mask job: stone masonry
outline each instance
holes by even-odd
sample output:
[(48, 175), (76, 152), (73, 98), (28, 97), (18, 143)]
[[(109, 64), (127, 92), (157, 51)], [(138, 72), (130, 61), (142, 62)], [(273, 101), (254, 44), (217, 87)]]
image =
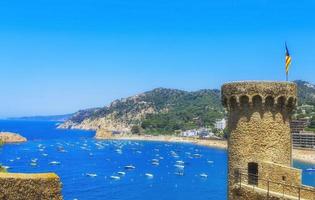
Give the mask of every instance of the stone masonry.
[[(246, 197), (241, 197), (235, 193), (235, 180), (237, 179), (246, 184), (253, 185), (258, 188), (272, 190), (279, 193), (283, 186), (270, 185), (271, 181), (280, 183), (290, 185), (295, 189), (301, 186), (301, 171), (291, 167), (292, 163), (292, 142), (290, 130), (290, 119), (297, 102), (297, 87), (294, 83), (288, 82), (263, 82), (250, 81), (246, 82), (233, 82), (222, 85), (222, 102), (228, 112), (228, 127), (229, 131), (228, 142), (228, 200), (241, 199), (246, 199)], [(247, 174), (247, 177), (243, 176), (243, 179), (239, 177), (243, 173)], [(290, 195), (291, 189), (286, 192)]]
[(53, 173), (33, 174), (9, 173), (0, 173), (0, 200), (62, 200), (63, 198), (61, 192), (61, 183), (59, 177)]

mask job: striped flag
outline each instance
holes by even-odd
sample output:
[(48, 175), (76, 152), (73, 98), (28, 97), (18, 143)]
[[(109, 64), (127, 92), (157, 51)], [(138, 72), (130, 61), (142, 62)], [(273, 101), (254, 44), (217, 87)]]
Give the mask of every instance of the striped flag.
[(289, 51), (287, 47), (287, 45), (285, 42), (285, 48), (286, 52), (285, 59), (285, 69), (287, 76), (290, 68), (291, 61), (291, 57), (289, 53)]

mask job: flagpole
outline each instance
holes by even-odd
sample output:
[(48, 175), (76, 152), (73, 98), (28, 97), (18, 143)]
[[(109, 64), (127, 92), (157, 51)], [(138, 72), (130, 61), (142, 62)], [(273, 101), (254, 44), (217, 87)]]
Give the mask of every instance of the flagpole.
[(286, 72), (286, 81), (288, 81), (288, 72)]

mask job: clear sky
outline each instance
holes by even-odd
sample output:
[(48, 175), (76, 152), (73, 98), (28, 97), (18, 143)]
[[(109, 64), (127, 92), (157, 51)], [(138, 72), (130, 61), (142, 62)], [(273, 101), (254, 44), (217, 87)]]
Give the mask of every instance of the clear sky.
[(0, 117), (34, 115), (44, 115), (70, 113), (80, 109), (106, 105), (114, 99), (125, 97), (158, 87), (176, 88), (187, 90), (196, 90), (206, 88), (219, 88), (221, 84), (228, 81), (261, 79), (266, 80), (284, 80), (284, 44), (286, 40), (293, 59), (290, 80), (300, 79), (315, 83), (315, 1), (311, 0), (255, 0), (128, 0), (0, 0), (0, 96)]

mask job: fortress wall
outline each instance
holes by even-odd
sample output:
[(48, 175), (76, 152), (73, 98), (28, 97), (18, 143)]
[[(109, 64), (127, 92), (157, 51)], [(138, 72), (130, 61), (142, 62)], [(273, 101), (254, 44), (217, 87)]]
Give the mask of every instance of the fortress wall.
[(228, 162), (229, 184), (229, 199), (233, 199), (231, 192), (233, 185), (233, 178), (235, 170), (239, 169), (247, 171), (249, 163), (257, 163), (259, 168), (261, 162), (270, 162), (290, 167), (292, 163), (292, 143), (289, 123), (292, 112), (296, 104), (297, 89), (295, 83), (283, 82), (235, 82), (222, 85), (222, 102), (228, 112), (228, 127), (229, 131), (228, 140)]
[[(282, 196), (284, 195), (277, 193), (279, 194), (269, 194), (269, 197), (264, 191), (252, 190), (251, 188), (243, 187), (241, 188), (233, 188), (232, 193), (233, 196), (232, 197), (233, 199), (242, 200), (296, 200), (297, 198), (286, 196)], [(312, 200), (314, 199), (310, 199), (308, 200)]]
[[(302, 174), (301, 176), (302, 171), (299, 169), (294, 168), (276, 164), (269, 162), (263, 162), (265, 163), (261, 163), (259, 171), (259, 177), (264, 180), (269, 180), (273, 182), (284, 183), (282, 184), (289, 185), (299, 187), (301, 186)], [(270, 188), (275, 191), (282, 191), (282, 187), (278, 186), (274, 184), (270, 184)], [(267, 188), (267, 184), (266, 181), (262, 181), (261, 183), (260, 181), (259, 187), (266, 188)], [(292, 192), (296, 192), (296, 189), (295, 191)]]
[(305, 199), (315, 200), (315, 188), (313, 187), (302, 185), (300, 193), (301, 193), (301, 197)]
[(231, 130), (228, 142), (228, 148), (230, 167), (233, 168), (247, 168), (247, 164), (250, 162), (257, 162), (268, 161), (289, 166), (291, 165), (291, 137), (289, 125), (289, 120), (284, 120), (282, 114), (278, 112), (271, 112), (269, 111), (262, 114), (258, 112), (248, 113), (244, 113), (244, 111), (240, 111), (240, 112), (232, 114), (229, 119), (229, 129)]
[(61, 189), (61, 183), (59, 178), (56, 174), (52, 173), (38, 174), (30, 174), (8, 173), (0, 173), (0, 200), (62, 200)]

